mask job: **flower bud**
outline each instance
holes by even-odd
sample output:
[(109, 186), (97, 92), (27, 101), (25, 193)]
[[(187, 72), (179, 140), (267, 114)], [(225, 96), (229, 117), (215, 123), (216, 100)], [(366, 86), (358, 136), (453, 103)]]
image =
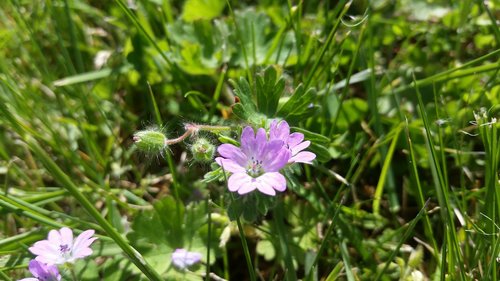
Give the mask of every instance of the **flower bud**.
[(162, 153), (166, 146), (167, 139), (165, 135), (161, 131), (153, 129), (149, 129), (136, 132), (133, 137), (133, 140), (137, 148), (146, 152), (151, 153)]
[(193, 144), (191, 147), (191, 150), (193, 157), (194, 160), (200, 162), (208, 162), (212, 161), (215, 153), (215, 146), (209, 141), (205, 138), (198, 138)]

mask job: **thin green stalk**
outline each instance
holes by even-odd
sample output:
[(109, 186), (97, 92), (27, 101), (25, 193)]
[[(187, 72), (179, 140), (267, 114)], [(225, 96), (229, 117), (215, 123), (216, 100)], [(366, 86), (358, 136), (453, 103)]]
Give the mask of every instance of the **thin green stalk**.
[(69, 270), (71, 274), (72, 280), (74, 281), (78, 281), (78, 279), (75, 271), (73, 266), (70, 266)]
[[(327, 242), (330, 241), (330, 237), (334, 232), (334, 226), (336, 226), (335, 220), (340, 212), (342, 206), (350, 193), (346, 193), (340, 199), (340, 195), (342, 194), (346, 187), (345, 185), (342, 185), (337, 193), (335, 198), (330, 203), (329, 214), (332, 213), (331, 218), (328, 214), (327, 217), (331, 222), (326, 230), (324, 238), (319, 248), (315, 258), (312, 264), (305, 280), (311, 281), (313, 277), (314, 268), (315, 269), (327, 246)], [(338, 204), (333, 204), (333, 202), (340, 201)]]
[(341, 241), (339, 242), (339, 246), (343, 262), (345, 269), (346, 276), (348, 281), (356, 281), (355, 277), (354, 277), (352, 268), (350, 260), (350, 255), (347, 248), (347, 243), (348, 239), (344, 237), (340, 232), (339, 234)]
[(8, 197), (0, 194), (0, 205), (8, 209), (17, 214), (22, 214), (35, 220), (47, 225), (58, 228), (65, 226), (65, 225), (56, 221), (52, 219), (52, 217), (63, 218), (67, 219), (73, 222), (78, 224), (82, 224), (97, 230), (102, 231), (100, 225), (84, 221), (77, 218), (72, 217), (64, 213), (53, 211), (46, 210), (28, 202), (13, 196)]
[(491, 63), (487, 63), (479, 66), (467, 68), (472, 65), (486, 60), (491, 58), (495, 58), (500, 53), (500, 49), (495, 50), (490, 53), (468, 62), (455, 68), (450, 69), (429, 77), (423, 79), (417, 80), (415, 82), (408, 85), (402, 86), (393, 90), (392, 88), (385, 89), (382, 94), (396, 93), (400, 93), (404, 91), (418, 87), (428, 86), (440, 82), (444, 82), (450, 80), (477, 74), (490, 71), (498, 70), (500, 67), (500, 60), (496, 59), (498, 61)]
[[(500, 29), (498, 25), (498, 18), (495, 17), (488, 6), (488, 3), (485, 1), (481, 0), (477, 0), (481, 6), (486, 12), (491, 22), (490, 27), (492, 29), (495, 36), (497, 47), (500, 47)], [(499, 8), (497, 7), (496, 7), (497, 9)]]
[[(177, 222), (181, 223), (182, 219), (181, 218), (180, 199), (179, 192), (179, 186), (177, 178), (176, 168), (170, 152), (167, 147), (163, 153), (164, 155), (172, 177), (172, 183), (174, 191), (176, 210)], [(162, 120), (160, 112), (156, 100), (152, 91), (151, 87), (149, 87), (149, 96), (148, 94), (149, 99), (155, 118), (158, 127), (162, 127)]]
[(13, 213), (33, 219), (33, 220), (46, 225), (57, 228), (61, 228), (65, 225), (54, 220), (46, 216), (32, 210), (20, 204), (19, 204), (12, 200), (10, 198), (0, 194), (0, 205), (1, 207), (11, 211)]
[(11, 281), (14, 279), (12, 279), (8, 276), (5, 274), (3, 270), (0, 270), (0, 276), (3, 280), (7, 281)]
[(58, 182), (69, 192), (96, 221), (99, 224), (109, 237), (111, 237), (129, 258), (150, 280), (157, 281), (162, 281), (161, 277), (147, 262), (138, 251), (131, 246), (112, 226), (99, 212), (94, 206), (79, 190), (73, 182), (59, 167), (50, 157), (40, 145), (32, 137), (27, 137), (26, 141), (28, 145), (33, 152), (44, 165), (54, 178)]
[[(500, 192), (498, 191), (500, 184), (498, 176), (500, 157), (500, 134), (498, 133), (499, 123), (496, 118), (491, 118), (488, 113), (484, 112), (475, 113), (476, 121), (485, 152), (485, 187), (487, 191), (483, 207), (488, 217), (485, 225), (488, 232), (493, 234), (499, 231), (498, 223), (500, 216)], [(500, 249), (500, 239), (495, 235), (489, 235), (489, 250), (490, 248), (489, 259), (483, 261), (488, 262), (487, 272), (491, 279), (489, 280), (498, 280), (497, 275), (498, 268), (495, 257), (498, 257)], [(490, 245), (496, 245), (493, 247)]]
[[(419, 202), (419, 207), (423, 208), (425, 204), (424, 194), (423, 191), (419, 176), (415, 154), (410, 134), (408, 127), (409, 127), (407, 119), (406, 122), (406, 128), (405, 126), (406, 137), (410, 159), (411, 174), (414, 182), (417, 188), (417, 195)], [(440, 264), (440, 260), (438, 255), (439, 251), (435, 237), (433, 232), (433, 228), (430, 221), (429, 217), (426, 212), (424, 218), (425, 227), (424, 232), (425, 230), (427, 236), (431, 241), (433, 249), (433, 255)]]
[(71, 12), (69, 8), (68, 0), (64, 0), (64, 13), (66, 18), (66, 22), (68, 26), (70, 38), (71, 46), (74, 52), (74, 56), (76, 61), (76, 70), (80, 73), (84, 71), (84, 68), (82, 56), (80, 52), (79, 45), (75, 32), (74, 22), (73, 21), (71, 17)]
[[(246, 262), (250, 277), (250, 281), (257, 281), (256, 275), (251, 258), (249, 249), (244, 232), (240, 217), (237, 217), (236, 220), (240, 238), (242, 245)], [(234, 203), (234, 195), (230, 192), (231, 199)]]
[(205, 200), (207, 216), (208, 233), (207, 236), (207, 249), (206, 256), (207, 254), (206, 269), (205, 280), (208, 281), (210, 280), (210, 274), (211, 270), (210, 265), (210, 250), (211, 242), (210, 244), (211, 238), (211, 229), (212, 225), (211, 212), (209, 203), (210, 201), (210, 196), (207, 196), (206, 200)]
[(166, 55), (164, 51), (159, 46), (156, 42), (156, 41), (146, 30), (142, 25), (137, 18), (124, 3), (120, 0), (115, 0), (119, 7), (124, 11), (127, 16), (140, 31), (142, 33), (158, 52), (159, 54), (170, 67), (173, 67), (173, 65), (169, 58)]
[(227, 66), (224, 65), (222, 68), (217, 84), (212, 100), (211, 108), (210, 109), (207, 120), (211, 120), (214, 114), (217, 107), (217, 104), (219, 100), (222, 90), (226, 76), (227, 70)]
[(443, 175), (442, 167), (439, 162), (439, 157), (436, 151), (433, 139), (430, 130), (429, 121), (427, 115), (418, 86), (415, 86), (419, 107), (420, 114), (424, 125), (424, 131), (427, 148), (429, 155), (429, 159), (433, 181), (440, 207), (440, 211), (442, 219), (444, 222), (444, 228), (445, 234), (450, 236), (448, 241), (451, 245), (449, 254), (453, 257), (449, 261), (451, 265), (460, 268), (459, 272), (461, 280), (466, 280), (464, 264), (455, 228), (453, 209), (449, 199), (449, 187)]
[[(344, 87), (339, 99), (339, 108), (335, 113), (332, 119), (333, 119), (332, 123), (332, 127), (336, 127), (336, 124), (341, 111), (342, 111), (342, 105), (343, 101), (347, 95), (349, 88), (348, 86), (355, 66), (356, 66), (359, 53), (363, 40), (366, 28), (366, 22), (362, 27), (360, 33), (357, 43), (355, 51), (350, 63), (348, 71), (345, 85), (347, 86), (345, 87)], [(344, 13), (348, 10), (346, 9), (342, 12)]]
[(326, 41), (321, 50), (319, 54), (318, 58), (314, 63), (304, 83), (304, 88), (308, 88), (317, 69), (322, 61), (322, 59), (330, 46), (337, 31), (340, 25), (342, 17), (345, 15), (348, 10), (350, 6), (351, 2), (345, 3), (345, 1), (341, 1), (340, 5), (344, 5), (343, 9), (341, 11), (335, 24), (329, 34)]
[(420, 210), (416, 217), (409, 223), (407, 229), (397, 245), (396, 246), (389, 257), (387, 262), (382, 270), (377, 272), (377, 274), (374, 279), (374, 281), (378, 281), (384, 274), (387, 269), (398, 253), (400, 248), (403, 244), (410, 236), (412, 234), (415, 227), (425, 213), (429, 202), (429, 200), (427, 200), (427, 201), (424, 205)]
[[(237, 37), (240, 44), (240, 46), (244, 59), (245, 63), (245, 67), (247, 74), (247, 78), (249, 82), (250, 85), (253, 85), (253, 77), (250, 66), (248, 60), (248, 53), (246, 49), (246, 47), (242, 38), (241, 32), (237, 23), (235, 15), (230, 2), (229, 0), (226, 0), (233, 23), (234, 24), (236, 37)], [(253, 92), (253, 87), (252, 90)]]
[[(293, 31), (294, 29), (295, 40), (295, 44), (297, 52), (297, 57), (299, 58), (297, 62), (296, 68), (297, 70), (300, 68), (301, 64), (301, 60), (300, 60), (302, 53), (301, 49), (302, 49), (301, 28), (301, 19), (302, 7), (303, 3), (301, 0), (297, 6), (293, 6), (291, 0), (288, 0), (287, 3), (290, 21)], [(296, 16), (297, 20), (293, 20)]]
[[(368, 32), (367, 49), (368, 50), (369, 68), (371, 72), (369, 83), (368, 100), (368, 104), (374, 123), (375, 131), (378, 136), (382, 136), (385, 135), (385, 130), (382, 124), (382, 118), (378, 106), (378, 101), (380, 90), (376, 85), (376, 72), (375, 51), (373, 47), (373, 40), (375, 35), (374, 29), (370, 28)], [(393, 169), (390, 165), (390, 161), (386, 161), (382, 167), (383, 170), (387, 169), (384, 177), (380, 176), (381, 180), (383, 177), (386, 188), (390, 209), (391, 212), (397, 212), (400, 208), (400, 204), (396, 188)], [(381, 145), (378, 150), (378, 151), (382, 159), (391, 159), (394, 151), (390, 152), (390, 147), (388, 150), (387, 145)], [(367, 22), (368, 27), (372, 27), (371, 17), (368, 17)], [(377, 206), (379, 203), (381, 198), (376, 196), (375, 200), (378, 201)], [(380, 189), (385, 188), (382, 185)], [(386, 177), (388, 181), (385, 181)], [(399, 129), (398, 132), (397, 130), (399, 137)], [(375, 201), (374, 202), (374, 208), (375, 206)], [(381, 183), (379, 179), (379, 184)], [(349, 74), (348, 78), (350, 78)]]
[(391, 162), (394, 154), (399, 137), (402, 128), (400, 124), (395, 130), (395, 135), (393, 136), (391, 144), (387, 152), (382, 168), (377, 186), (375, 192), (373, 203), (373, 214), (379, 214), (381, 200), (386, 180), (388, 177), (389, 170), (391, 166)]
[(284, 205), (283, 200), (279, 200), (279, 202), (275, 209), (274, 215), (274, 222), (278, 231), (278, 235), (280, 246), (283, 256), (286, 268), (285, 267), (285, 272), (286, 280), (293, 281), (297, 280), (296, 272), (294, 266), (291, 251), (289, 247), (290, 246), (290, 242), (288, 238), (288, 233), (285, 229)]

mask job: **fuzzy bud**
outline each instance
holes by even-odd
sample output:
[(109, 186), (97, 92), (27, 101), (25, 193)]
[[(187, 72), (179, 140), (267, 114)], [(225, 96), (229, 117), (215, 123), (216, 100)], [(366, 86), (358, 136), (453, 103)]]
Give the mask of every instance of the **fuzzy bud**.
[(133, 137), (133, 140), (137, 148), (146, 152), (151, 153), (162, 153), (167, 145), (167, 139), (165, 135), (160, 131), (152, 129), (149, 129), (136, 132)]
[(215, 145), (214, 145), (209, 141), (205, 138), (198, 138), (193, 144), (191, 147), (191, 150), (193, 157), (194, 160), (200, 162), (208, 162), (212, 161), (215, 153)]

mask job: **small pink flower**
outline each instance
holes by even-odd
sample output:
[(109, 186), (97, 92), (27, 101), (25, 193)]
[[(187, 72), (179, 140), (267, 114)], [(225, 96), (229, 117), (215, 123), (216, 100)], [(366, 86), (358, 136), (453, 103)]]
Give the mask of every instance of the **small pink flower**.
[(201, 261), (202, 257), (202, 254), (197, 252), (190, 252), (184, 249), (176, 249), (172, 254), (172, 264), (179, 269), (183, 270)]
[(61, 276), (58, 271), (57, 266), (53, 265), (47, 265), (43, 263), (39, 262), (35, 260), (31, 260), (29, 263), (29, 271), (32, 273), (33, 277), (28, 278), (24, 278), (18, 281), (37, 281), (41, 280), (46, 281), (59, 281), (61, 280)]
[(36, 242), (29, 250), (34, 254), (37, 255), (36, 260), (49, 265), (69, 263), (73, 263), (78, 259), (88, 256), (92, 254), (92, 250), (89, 246), (98, 238), (92, 237), (95, 231), (93, 230), (88, 230), (83, 232), (73, 240), (73, 231), (65, 226), (59, 230), (51, 230), (48, 235), (48, 239)]
[(241, 137), (241, 146), (237, 147), (231, 144), (223, 144), (219, 146), (217, 151), (222, 156), (215, 158), (216, 161), (223, 169), (232, 173), (228, 180), (228, 189), (232, 192), (237, 192), (240, 194), (245, 194), (257, 190), (265, 194), (275, 196), (277, 191), (283, 192), (286, 188), (286, 178), (278, 172), (285, 167), (291, 155), (289, 150), (284, 148), (284, 142), (281, 140), (268, 140), (265, 129), (260, 128), (255, 135), (253, 128), (247, 126), (243, 130)]
[(310, 141), (303, 141), (305, 136), (301, 133), (295, 132), (290, 135), (290, 127), (286, 121), (281, 121), (273, 120), (270, 126), (270, 140), (282, 140), (286, 148), (291, 152), (291, 156), (288, 162), (289, 164), (294, 163), (301, 163), (312, 164), (312, 161), (317, 157), (314, 153), (307, 151), (302, 151), (310, 146)]

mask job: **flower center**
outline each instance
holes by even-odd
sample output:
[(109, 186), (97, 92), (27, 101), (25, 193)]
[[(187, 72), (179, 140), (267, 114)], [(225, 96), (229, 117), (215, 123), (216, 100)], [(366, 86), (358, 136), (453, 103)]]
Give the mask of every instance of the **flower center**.
[(70, 250), (69, 246), (65, 244), (62, 245), (61, 246), (60, 244), (59, 249), (61, 253), (62, 254), (64, 255), (68, 253)]
[(246, 171), (249, 175), (255, 178), (265, 173), (262, 167), (262, 163), (261, 159), (260, 161), (254, 158), (256, 157), (251, 157), (251, 158), (247, 166)]

